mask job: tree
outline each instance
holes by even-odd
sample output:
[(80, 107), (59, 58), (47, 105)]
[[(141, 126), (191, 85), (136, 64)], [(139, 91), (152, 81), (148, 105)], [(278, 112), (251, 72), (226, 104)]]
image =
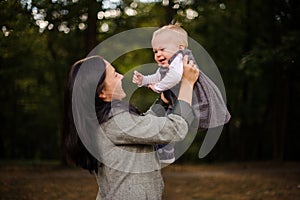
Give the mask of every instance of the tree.
[[(0, 131), (0, 157), (4, 159), (40, 159), (59, 158), (60, 129), (64, 86), (67, 70), (75, 61), (84, 57), (99, 43), (112, 36), (125, 30), (142, 27), (159, 27), (174, 21), (181, 23), (191, 37), (202, 45), (212, 57), (219, 68), (226, 88), (228, 106), (232, 116), (230, 123), (225, 126), (220, 140), (207, 160), (298, 159), (300, 150), (297, 144), (299, 137), (297, 133), (298, 114), (299, 88), (299, 32), (299, 4), (296, 0), (240, 1), (214, 1), (210, 0), (192, 1), (155, 1), (148, 3), (130, 0), (117, 1), (99, 0), (78, 1), (74, 0), (45, 0), (19, 1), (0, 1), (0, 26), (2, 30), (0, 37), (0, 81), (3, 86), (0, 95), (2, 110), (0, 117), (2, 124)], [(129, 52), (112, 62), (120, 73), (124, 73), (141, 64), (154, 62), (151, 48)], [(135, 93), (130, 101), (145, 110), (156, 96), (147, 89), (140, 89)], [(194, 159), (198, 161), (197, 154), (205, 133), (199, 133), (195, 142), (187, 152), (186, 159)], [(146, 94), (149, 102), (143, 101)]]

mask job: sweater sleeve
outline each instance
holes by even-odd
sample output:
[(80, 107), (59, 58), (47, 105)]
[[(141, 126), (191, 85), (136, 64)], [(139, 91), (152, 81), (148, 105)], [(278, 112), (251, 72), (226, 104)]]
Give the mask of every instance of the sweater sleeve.
[(174, 112), (165, 117), (158, 117), (154, 115), (150, 114), (143, 116), (139, 116), (135, 115), (125, 112), (119, 114), (115, 116), (107, 122), (102, 125), (102, 127), (108, 137), (115, 145), (134, 144), (147, 144), (151, 145), (158, 144), (166, 144), (170, 142), (176, 142), (180, 141), (184, 139), (188, 131), (188, 125), (193, 117), (193, 113), (191, 107), (187, 103), (182, 101), (178, 101), (175, 107)]
[(159, 71), (159, 69), (153, 74), (149, 75), (145, 75), (143, 76), (142, 85), (138, 85), (141, 86), (147, 86), (147, 85), (159, 82), (161, 78)]
[(152, 105), (149, 110), (145, 113), (143, 114), (145, 115), (150, 114), (160, 117), (166, 116), (166, 113), (169, 107), (169, 104), (168, 103), (164, 103), (161, 99), (160, 96)]

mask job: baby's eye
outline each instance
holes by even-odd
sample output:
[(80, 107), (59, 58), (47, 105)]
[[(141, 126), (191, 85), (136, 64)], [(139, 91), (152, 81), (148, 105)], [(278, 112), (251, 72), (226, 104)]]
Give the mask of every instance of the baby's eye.
[(157, 53), (158, 51), (157, 50), (153, 50), (153, 53)]

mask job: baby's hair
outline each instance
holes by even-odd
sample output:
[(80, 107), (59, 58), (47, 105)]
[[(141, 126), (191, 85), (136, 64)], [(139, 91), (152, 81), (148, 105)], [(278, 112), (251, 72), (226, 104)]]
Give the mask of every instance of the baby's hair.
[(175, 40), (176, 41), (177, 41), (179, 45), (183, 45), (186, 49), (188, 46), (188, 35), (186, 31), (179, 25), (181, 24), (176, 23), (174, 24), (166, 25), (157, 30), (153, 33), (153, 38), (160, 34), (168, 32), (171, 32), (171, 35), (174, 36)]

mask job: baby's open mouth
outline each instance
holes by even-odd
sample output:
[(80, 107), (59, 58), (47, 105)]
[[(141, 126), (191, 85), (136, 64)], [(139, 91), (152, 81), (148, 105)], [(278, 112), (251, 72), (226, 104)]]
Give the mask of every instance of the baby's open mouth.
[(165, 58), (163, 58), (159, 60), (159, 62), (163, 62), (167, 59)]

